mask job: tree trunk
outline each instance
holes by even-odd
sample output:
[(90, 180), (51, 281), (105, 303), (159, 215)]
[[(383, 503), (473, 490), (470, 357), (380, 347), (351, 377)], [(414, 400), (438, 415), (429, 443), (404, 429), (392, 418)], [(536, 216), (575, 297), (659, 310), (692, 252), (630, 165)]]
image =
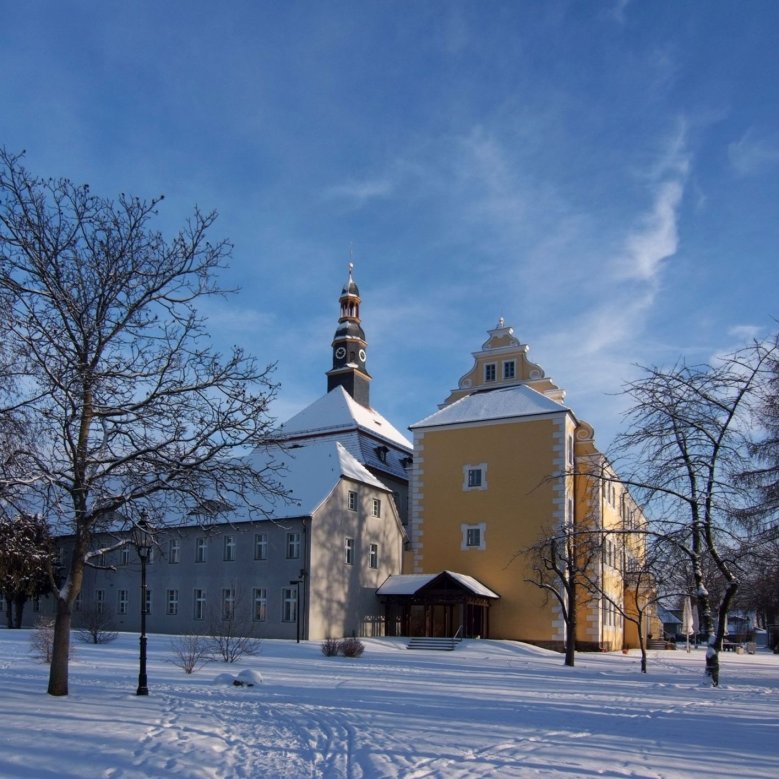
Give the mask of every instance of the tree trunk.
[(15, 610), (13, 627), (16, 629), (21, 629), (24, 606), (27, 599), (26, 595), (22, 594), (19, 594), (15, 597), (14, 602)]
[(639, 611), (639, 617), (636, 623), (638, 640), (641, 653), (641, 672), (645, 674), (647, 673), (647, 659), (646, 642), (643, 634), (642, 625), (642, 613)]
[(60, 596), (57, 600), (57, 609), (53, 641), (53, 647), (48, 689), (48, 694), (56, 696), (68, 696), (69, 655), (70, 647), (71, 610), (67, 599)]
[(564, 665), (570, 667), (575, 667), (575, 656), (577, 624), (576, 583), (575, 572), (569, 571), (570, 578), (567, 586), (568, 596), (568, 618), (566, 626), (566, 637), (565, 658)]

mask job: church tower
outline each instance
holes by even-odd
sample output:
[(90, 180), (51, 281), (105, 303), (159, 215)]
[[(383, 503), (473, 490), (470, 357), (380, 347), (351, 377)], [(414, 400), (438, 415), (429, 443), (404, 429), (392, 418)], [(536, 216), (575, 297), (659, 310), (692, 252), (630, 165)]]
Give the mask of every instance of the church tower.
[(340, 385), (358, 404), (370, 409), (369, 392), (371, 377), (366, 368), (366, 352), (367, 344), (361, 324), (359, 307), (361, 301), (358, 288), (352, 277), (353, 265), (350, 262), (348, 279), (342, 290), (340, 298), (340, 316), (332, 344), (332, 368), (327, 372), (329, 392)]

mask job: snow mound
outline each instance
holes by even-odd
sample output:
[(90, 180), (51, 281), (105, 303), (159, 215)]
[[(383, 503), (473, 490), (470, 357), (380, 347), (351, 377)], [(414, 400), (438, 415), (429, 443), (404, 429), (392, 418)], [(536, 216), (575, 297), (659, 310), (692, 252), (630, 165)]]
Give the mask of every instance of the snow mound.
[(225, 673), (218, 674), (213, 680), (213, 684), (219, 686), (253, 687), (262, 684), (262, 677), (259, 672), (249, 669), (245, 669), (236, 675)]

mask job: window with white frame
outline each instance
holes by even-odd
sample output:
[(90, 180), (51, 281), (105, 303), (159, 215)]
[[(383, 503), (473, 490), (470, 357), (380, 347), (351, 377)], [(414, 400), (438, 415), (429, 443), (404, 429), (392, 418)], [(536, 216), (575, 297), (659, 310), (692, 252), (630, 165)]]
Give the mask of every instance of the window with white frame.
[(197, 537), (195, 544), (195, 563), (205, 563), (207, 559), (207, 539), (204, 537)]
[(96, 612), (99, 614), (103, 614), (105, 605), (105, 591), (101, 589), (97, 589), (95, 593)]
[(226, 535), (224, 538), (224, 561), (235, 561), (236, 557), (236, 538), (232, 535)]
[(381, 500), (377, 498), (372, 498), (372, 516), (377, 517), (381, 517)]
[(296, 532), (288, 532), (286, 535), (286, 555), (287, 559), (298, 559), (300, 556), (300, 534)]
[(358, 507), (358, 496), (356, 491), (351, 491), (351, 489), (348, 493), (348, 510), (357, 512)]
[(516, 374), (516, 363), (513, 359), (509, 361), (503, 361), (503, 380), (511, 380), (515, 378)]
[(267, 533), (255, 533), (254, 556), (254, 560), (267, 560), (268, 540)]
[(129, 546), (123, 546), (120, 551), (120, 565), (125, 566), (129, 564), (130, 560), (130, 550)]
[(253, 588), (253, 621), (267, 621), (267, 588)]
[(282, 588), (282, 622), (296, 622), (297, 618), (297, 588), (285, 588)]
[(484, 366), (484, 378), (485, 382), (496, 382), (496, 363), (489, 363)]
[(124, 615), (128, 613), (129, 597), (128, 590), (124, 589), (117, 590), (117, 611), (119, 615)]
[(178, 564), (180, 561), (180, 539), (170, 539), (168, 543), (168, 562), (174, 564)]
[(466, 491), (483, 491), (487, 489), (487, 463), (480, 463), (478, 464), (467, 464), (463, 466), (463, 482), (462, 489)]
[(205, 618), (206, 598), (206, 591), (197, 587), (194, 591), (194, 609), (193, 616), (195, 620), (202, 620)]
[(484, 550), (486, 547), (486, 523), (476, 523), (472, 524), (461, 524), (461, 550)]
[(369, 567), (372, 569), (378, 569), (379, 552), (378, 543), (371, 543), (369, 549)]
[(345, 556), (344, 560), (347, 565), (352, 565), (354, 561), (354, 538), (345, 538), (345, 543), (344, 547), (345, 551)]
[(177, 615), (178, 611), (179, 597), (177, 589), (168, 589), (166, 592), (166, 614), (169, 616)]
[(222, 620), (230, 620), (234, 618), (235, 602), (235, 588), (222, 588)]

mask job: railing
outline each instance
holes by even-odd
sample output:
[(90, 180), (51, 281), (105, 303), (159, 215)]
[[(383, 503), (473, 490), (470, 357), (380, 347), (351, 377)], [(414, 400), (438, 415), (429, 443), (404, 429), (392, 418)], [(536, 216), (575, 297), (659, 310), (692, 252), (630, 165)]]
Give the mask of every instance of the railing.
[(461, 624), (458, 628), (455, 634), (452, 639), (454, 643), (454, 641), (458, 642), (462, 641), (463, 637), (463, 625)]

